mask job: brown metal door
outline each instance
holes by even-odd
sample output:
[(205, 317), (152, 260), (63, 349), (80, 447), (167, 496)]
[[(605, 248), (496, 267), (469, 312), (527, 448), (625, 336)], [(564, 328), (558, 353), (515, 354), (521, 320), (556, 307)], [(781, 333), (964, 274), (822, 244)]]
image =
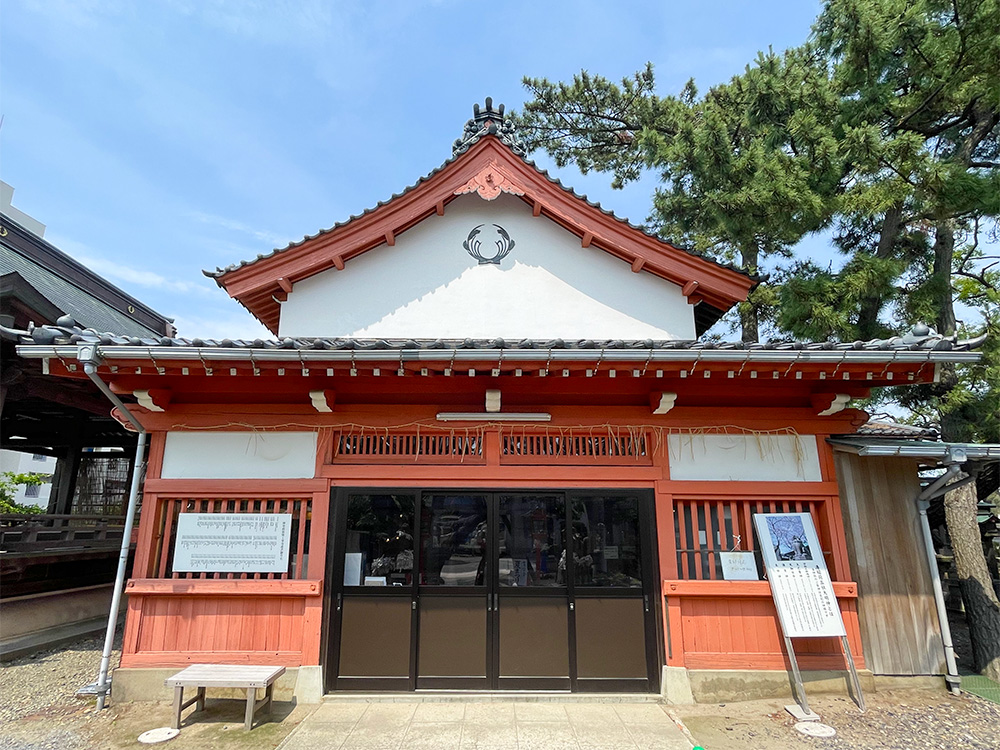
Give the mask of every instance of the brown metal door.
[(573, 691), (626, 692), (656, 692), (658, 688), (658, 663), (655, 594), (656, 589), (652, 498), (650, 492), (586, 490), (569, 493), (572, 561), (571, 576), (573, 620)]
[(324, 658), (327, 690), (414, 690), (413, 642), (416, 619), (415, 539), (419, 492), (361, 488), (335, 491), (332, 495), (331, 527), (326, 595), (326, 653)]

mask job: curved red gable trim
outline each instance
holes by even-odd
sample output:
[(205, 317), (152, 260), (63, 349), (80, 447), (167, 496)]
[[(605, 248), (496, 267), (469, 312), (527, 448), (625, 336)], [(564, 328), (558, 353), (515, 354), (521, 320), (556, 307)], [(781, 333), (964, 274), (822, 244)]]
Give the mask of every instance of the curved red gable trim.
[(343, 269), (347, 261), (382, 244), (392, 244), (400, 234), (433, 214), (442, 215), (444, 206), (469, 187), (486, 170), (497, 166), (524, 194), (519, 197), (533, 207), (533, 215), (543, 215), (581, 237), (582, 244), (595, 246), (642, 270), (648, 271), (682, 287), (696, 281), (700, 297), (711, 306), (725, 311), (744, 298), (755, 283), (750, 277), (679, 249), (653, 237), (596, 208), (538, 171), (534, 166), (514, 154), (494, 136), (488, 135), (426, 180), (370, 212), (269, 257), (217, 276), (217, 282), (275, 334), (281, 309), (278, 301), (285, 286), (331, 268)]

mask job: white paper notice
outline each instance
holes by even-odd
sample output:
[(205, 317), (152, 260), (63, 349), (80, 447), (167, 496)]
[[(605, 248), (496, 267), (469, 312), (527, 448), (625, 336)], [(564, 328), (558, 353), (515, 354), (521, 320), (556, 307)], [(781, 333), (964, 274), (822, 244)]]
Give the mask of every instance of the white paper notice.
[(361, 585), (362, 578), (363, 558), (363, 553), (359, 552), (356, 553), (350, 552), (345, 554), (344, 586), (357, 586)]
[(785, 637), (799, 637), (845, 636), (846, 632), (823, 555), (810, 513), (754, 514), (754, 521), (773, 597)]
[(178, 517), (173, 566), (174, 572), (237, 572), (284, 573), (288, 568), (292, 514), (224, 513), (181, 513)]
[(754, 552), (738, 551), (736, 552), (719, 552), (724, 580), (759, 580), (760, 576), (758, 572)]

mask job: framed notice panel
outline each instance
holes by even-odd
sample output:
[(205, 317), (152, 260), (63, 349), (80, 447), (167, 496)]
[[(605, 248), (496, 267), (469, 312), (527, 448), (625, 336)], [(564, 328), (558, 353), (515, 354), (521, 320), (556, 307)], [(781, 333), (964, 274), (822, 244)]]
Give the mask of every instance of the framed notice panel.
[(173, 566), (173, 572), (228, 572), (251, 573), (284, 573), (288, 568), (292, 514), (254, 513), (227, 514), (223, 513), (181, 513), (178, 517)]
[(827, 567), (810, 513), (758, 513), (753, 516), (767, 575), (783, 631), (786, 637), (841, 637), (846, 633)]
[(792, 642), (795, 637), (839, 637), (850, 671), (855, 699), (863, 713), (865, 709), (861, 688), (833, 587), (810, 513), (757, 513), (753, 518), (766, 571), (778, 615), (792, 670), (797, 698), (802, 714), (792, 713), (799, 719), (814, 720), (819, 718), (809, 707)]

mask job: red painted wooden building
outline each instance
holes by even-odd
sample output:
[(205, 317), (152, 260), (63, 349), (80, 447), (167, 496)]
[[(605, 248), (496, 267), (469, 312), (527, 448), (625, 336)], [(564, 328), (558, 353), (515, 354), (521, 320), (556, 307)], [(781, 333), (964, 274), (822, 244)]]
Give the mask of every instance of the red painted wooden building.
[[(719, 694), (706, 686), (714, 675), (783, 677), (787, 662), (767, 581), (724, 581), (719, 552), (754, 549), (753, 512), (809, 512), (814, 520), (855, 657), (864, 667), (856, 580), (848, 550), (830, 435), (852, 433), (867, 417), (848, 405), (876, 386), (931, 382), (940, 363), (975, 360), (969, 345), (922, 331), (887, 341), (754, 344), (704, 343), (697, 338), (754, 287), (751, 277), (669, 244), (588, 202), (526, 159), (510, 122), (486, 100), (440, 167), (380, 205), (292, 245), (210, 275), (278, 337), (269, 341), (142, 339), (68, 328), (40, 327), (20, 354), (43, 359), (52, 376), (85, 378), (79, 355), (95, 356), (98, 376), (127, 401), (151, 438), (121, 666), (113, 678), (118, 698), (143, 697), (179, 666), (205, 661), (289, 666), (287, 684), (303, 701), (340, 690), (531, 689)], [(187, 562), (186, 514), (289, 515), (289, 556), (280, 570), (193, 571)], [(836, 638), (797, 643), (802, 669), (844, 671), (845, 659)]]

